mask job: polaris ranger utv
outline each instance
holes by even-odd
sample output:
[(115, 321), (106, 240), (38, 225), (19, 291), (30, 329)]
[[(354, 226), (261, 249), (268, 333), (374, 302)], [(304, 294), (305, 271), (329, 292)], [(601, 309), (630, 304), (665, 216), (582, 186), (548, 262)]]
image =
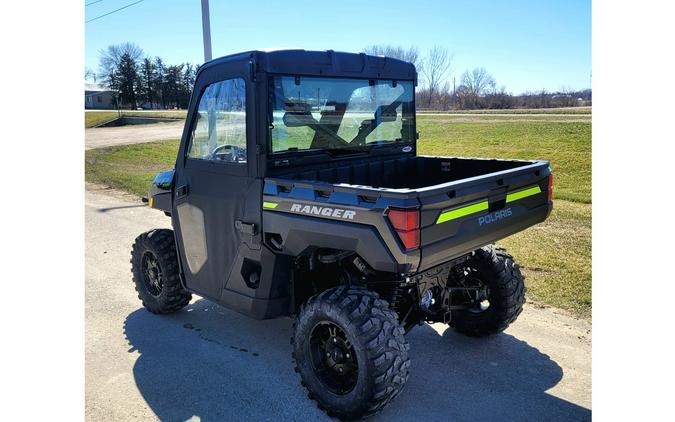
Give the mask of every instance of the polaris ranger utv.
[(469, 336), (485, 336), (503, 331), (520, 314), (524, 300), (523, 276), (511, 256), (491, 243), (545, 220), (551, 211), (552, 178), (549, 162), (418, 156), (415, 105), (416, 70), (412, 64), (392, 58), (324, 51), (287, 50), (272, 52), (247, 52), (209, 61), (199, 69), (174, 169), (157, 175), (150, 189), (148, 205), (170, 216), (174, 230), (158, 229), (139, 235), (133, 246), (131, 263), (134, 283), (145, 308), (154, 313), (176, 312), (189, 303), (192, 292), (259, 320), (292, 315), (295, 319), (292, 357), (303, 386), (328, 414), (349, 420), (374, 414), (398, 395), (407, 380), (410, 364), (405, 333), (419, 323), (442, 322)]

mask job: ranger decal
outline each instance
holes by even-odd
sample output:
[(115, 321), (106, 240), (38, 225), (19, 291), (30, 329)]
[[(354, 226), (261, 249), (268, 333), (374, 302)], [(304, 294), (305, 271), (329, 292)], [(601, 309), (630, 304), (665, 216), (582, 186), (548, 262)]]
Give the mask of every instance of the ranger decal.
[(314, 206), (298, 204), (293, 203), (291, 207), (291, 212), (296, 212), (313, 215), (320, 216), (333, 217), (353, 220), (355, 216), (356, 212), (354, 211), (337, 208)]

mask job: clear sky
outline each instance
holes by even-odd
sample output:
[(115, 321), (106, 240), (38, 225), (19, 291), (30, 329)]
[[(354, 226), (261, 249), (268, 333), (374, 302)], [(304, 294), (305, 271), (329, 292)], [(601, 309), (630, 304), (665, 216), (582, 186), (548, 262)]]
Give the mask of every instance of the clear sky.
[[(483, 66), (497, 79), (497, 84), (516, 94), (529, 90), (557, 90), (563, 87), (581, 89), (590, 88), (591, 62), (591, 0), (521, 0), (503, 1), (493, 0), (437, 1), (371, 0), (310, 1), (300, 0), (210, 0), (213, 57), (259, 48), (296, 48), (358, 52), (370, 44), (415, 45), (424, 53), (435, 44), (444, 46), (454, 55), (452, 76), (459, 78), (464, 70)], [(85, 24), (85, 66), (98, 71), (98, 52), (108, 46), (129, 41), (138, 44), (148, 55), (161, 57), (170, 64), (203, 62), (200, 0), (145, 0), (140, 3), (105, 17)], [(92, 19), (138, 0), (85, 0), (85, 20)]]

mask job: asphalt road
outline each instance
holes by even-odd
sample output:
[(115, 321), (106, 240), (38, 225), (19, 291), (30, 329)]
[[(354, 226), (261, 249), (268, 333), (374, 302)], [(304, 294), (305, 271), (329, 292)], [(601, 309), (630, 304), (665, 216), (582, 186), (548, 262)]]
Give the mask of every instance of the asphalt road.
[[(155, 316), (143, 309), (133, 290), (129, 268), (129, 251), (135, 236), (154, 227), (169, 227), (169, 218), (122, 193), (89, 186), (85, 195), (86, 237), (86, 350), (85, 411), (87, 421), (129, 420), (196, 421), (248, 420), (259, 421), (297, 420), (310, 421), (330, 420), (306, 396), (292, 367), (290, 353), (291, 320), (286, 318), (266, 321), (252, 320), (197, 297), (183, 311), (167, 316)], [(527, 304), (518, 321), (504, 333), (487, 339), (467, 339), (441, 324), (425, 325), (414, 329), (407, 337), (411, 347), (412, 366), (408, 385), (395, 401), (372, 421), (412, 420), (445, 421), (582, 421), (591, 419), (591, 325), (553, 309)]]

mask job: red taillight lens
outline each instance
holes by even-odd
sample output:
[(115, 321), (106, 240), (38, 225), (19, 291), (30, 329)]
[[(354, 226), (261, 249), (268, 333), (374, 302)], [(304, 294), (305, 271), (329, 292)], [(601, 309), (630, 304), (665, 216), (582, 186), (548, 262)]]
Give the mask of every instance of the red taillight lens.
[(420, 214), (418, 209), (410, 208), (400, 208), (390, 207), (387, 215), (389, 220), (400, 239), (406, 249), (417, 249), (420, 245)]
[(388, 215), (390, 221), (395, 230), (402, 230), (406, 231), (415, 229), (419, 227), (419, 210), (410, 208), (398, 208), (390, 207)]
[(548, 184), (547, 200), (550, 201), (548, 202), (552, 201), (553, 189), (553, 173), (551, 173), (549, 177)]

